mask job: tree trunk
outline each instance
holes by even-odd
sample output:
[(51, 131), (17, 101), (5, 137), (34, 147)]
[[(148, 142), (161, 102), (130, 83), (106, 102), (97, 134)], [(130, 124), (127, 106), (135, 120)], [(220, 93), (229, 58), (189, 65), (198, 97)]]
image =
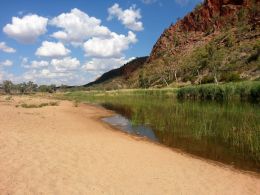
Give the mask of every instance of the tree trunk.
[(214, 79), (216, 84), (218, 85), (219, 83), (218, 82), (217, 75), (218, 74), (214, 73)]
[(169, 86), (168, 83), (164, 77), (162, 77), (162, 78), (166, 84), (168, 86)]
[(177, 84), (178, 80), (177, 75), (177, 70), (175, 70), (174, 73), (175, 79)]
[(198, 68), (197, 70), (197, 73), (199, 81), (199, 85), (201, 85), (201, 80)]

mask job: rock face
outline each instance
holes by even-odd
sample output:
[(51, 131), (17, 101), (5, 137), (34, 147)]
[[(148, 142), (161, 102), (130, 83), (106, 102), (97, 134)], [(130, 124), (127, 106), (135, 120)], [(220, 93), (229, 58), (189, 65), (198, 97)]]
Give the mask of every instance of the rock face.
[[(181, 20), (164, 31), (154, 46), (147, 62), (151, 62), (161, 56), (159, 55), (164, 52), (169, 52), (173, 55), (179, 47), (194, 41), (200, 40), (201, 36), (206, 34), (210, 34), (221, 29), (226, 25), (229, 25), (237, 21), (239, 10), (250, 7), (253, 1), (259, 4), (260, 0), (207, 0), (202, 4), (198, 5), (192, 12), (187, 15)], [(258, 17), (254, 16), (253, 18), (255, 19)], [(258, 20), (254, 22), (260, 22)], [(259, 15), (259, 13), (256, 14)]]

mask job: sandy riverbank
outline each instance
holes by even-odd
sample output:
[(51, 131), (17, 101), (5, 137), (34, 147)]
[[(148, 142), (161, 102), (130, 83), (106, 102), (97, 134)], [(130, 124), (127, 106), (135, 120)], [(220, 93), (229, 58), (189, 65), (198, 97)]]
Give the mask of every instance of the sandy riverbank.
[(73, 103), (64, 101), (59, 102), (59, 106), (48, 106), (40, 108), (29, 108), (15, 107), (23, 102), (37, 104), (50, 101), (45, 99), (22, 97), (16, 97), (12, 100), (6, 100), (6, 97), (0, 96), (0, 195), (11, 194), (63, 194), (172, 194), (260, 194), (260, 178), (236, 171), (179, 153), (173, 151), (168, 148), (145, 141), (136, 139), (118, 131), (113, 131), (110, 127), (95, 119), (101, 116), (109, 115), (110, 113), (100, 108), (84, 105), (74, 108)]

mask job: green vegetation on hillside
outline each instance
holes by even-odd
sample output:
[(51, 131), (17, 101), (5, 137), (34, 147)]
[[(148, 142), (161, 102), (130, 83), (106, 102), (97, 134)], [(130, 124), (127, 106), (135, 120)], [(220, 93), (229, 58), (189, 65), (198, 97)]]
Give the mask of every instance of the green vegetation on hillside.
[[(204, 45), (200, 45), (193, 48), (190, 52), (184, 53), (180, 53), (173, 55), (164, 54), (160, 59), (155, 60), (142, 69), (139, 74), (139, 81), (141, 79), (146, 81), (146, 86), (136, 83), (135, 86), (143, 88), (159, 86), (160, 88), (172, 83), (176, 85), (180, 85), (184, 83), (198, 84), (226, 82), (233, 82), (245, 80), (258, 80), (260, 75), (260, 40), (255, 41), (251, 41), (250, 38), (256, 36), (253, 34), (238, 34), (233, 28), (227, 32), (222, 32), (208, 43)], [(237, 40), (244, 36), (245, 36), (245, 40), (241, 41)], [(133, 78), (137, 80), (137, 77)]]

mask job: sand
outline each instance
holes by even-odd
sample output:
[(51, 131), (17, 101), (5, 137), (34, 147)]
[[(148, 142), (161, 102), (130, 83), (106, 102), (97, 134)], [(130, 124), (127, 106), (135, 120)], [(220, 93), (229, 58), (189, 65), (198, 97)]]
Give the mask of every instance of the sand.
[(73, 106), (72, 102), (61, 101), (58, 106), (51, 106), (40, 108), (23, 108), (15, 106), (23, 102), (42, 102), (51, 101), (37, 98), (17, 97), (12, 100), (6, 101), (4, 97), (0, 97), (0, 195), (27, 194), (69, 195), (78, 194), (162, 194), (237, 194), (260, 194), (260, 181), (259, 177), (223, 166), (174, 151), (169, 148), (125, 134), (112, 128), (97, 119), (101, 116), (107, 116), (112, 113), (101, 108), (88, 105)]

